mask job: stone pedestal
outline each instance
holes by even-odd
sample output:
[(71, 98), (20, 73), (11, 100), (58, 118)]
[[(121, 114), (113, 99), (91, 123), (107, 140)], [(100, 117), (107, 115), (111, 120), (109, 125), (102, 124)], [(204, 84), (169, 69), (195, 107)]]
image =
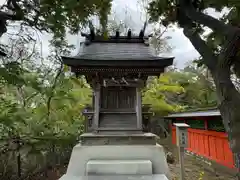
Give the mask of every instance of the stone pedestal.
[(68, 175), (64, 175), (60, 180), (168, 180), (168, 179), (165, 175), (161, 174), (156, 174), (158, 175), (147, 175), (143, 176), (139, 175), (129, 176), (98, 176), (84, 176), (80, 177)]
[(106, 135), (96, 134), (96, 138), (94, 134), (85, 134), (81, 136), (82, 142), (74, 147), (72, 153), (66, 174), (59, 180), (68, 180), (68, 177), (72, 180), (72, 177), (84, 178), (86, 176), (117, 176), (121, 176), (125, 175), (132, 176), (145, 176), (151, 179), (153, 178), (153, 175), (162, 175), (162, 180), (168, 179), (165, 177), (170, 177), (170, 173), (168, 167), (165, 155), (164, 149), (161, 145), (157, 144), (154, 140), (157, 136), (147, 133), (149, 134), (119, 135)]

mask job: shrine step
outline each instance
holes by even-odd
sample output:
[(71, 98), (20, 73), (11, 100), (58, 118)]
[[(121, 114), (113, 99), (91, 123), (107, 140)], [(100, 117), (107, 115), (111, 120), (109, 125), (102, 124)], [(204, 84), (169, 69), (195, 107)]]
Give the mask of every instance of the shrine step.
[(87, 162), (86, 169), (88, 175), (151, 175), (152, 173), (152, 162), (149, 160), (89, 160), (91, 161)]

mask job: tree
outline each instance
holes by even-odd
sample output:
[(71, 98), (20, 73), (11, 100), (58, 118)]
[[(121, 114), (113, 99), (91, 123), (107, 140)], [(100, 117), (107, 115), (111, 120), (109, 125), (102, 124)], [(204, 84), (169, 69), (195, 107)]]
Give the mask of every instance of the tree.
[(59, 39), (63, 42), (66, 32), (66, 30), (69, 29), (71, 33), (77, 33), (83, 26), (87, 24), (90, 16), (94, 15), (98, 15), (100, 18), (100, 22), (102, 26), (103, 31), (106, 26), (107, 20), (107, 16), (110, 12), (111, 6), (111, 0), (83, 0), (79, 1), (65, 0), (66, 1), (58, 0), (31, 0), (27, 1), (23, 0), (7, 0), (6, 3), (1, 6), (0, 17), (0, 38), (7, 30), (8, 21), (18, 21), (22, 25), (29, 26), (36, 29), (40, 31), (46, 31), (53, 34), (55, 39)]
[(146, 88), (143, 91), (143, 104), (147, 104), (150, 105), (151, 109), (155, 114), (159, 115), (164, 116), (172, 112), (176, 112), (182, 110), (184, 106), (181, 106), (177, 103), (172, 101), (171, 102), (169, 97), (179, 94), (183, 93), (184, 92), (184, 88), (176, 82), (171, 81), (171, 76), (167, 73), (163, 74), (159, 77), (154, 77), (148, 80)]
[(184, 92), (180, 94), (178, 94), (174, 96), (169, 97), (169, 99), (173, 102), (177, 103), (182, 106), (185, 107), (185, 110), (194, 110), (204, 108), (213, 108), (217, 106), (217, 100), (215, 87), (213, 82), (209, 76), (208, 77), (207, 71), (203, 68), (199, 68), (194, 65), (193, 63), (186, 67), (182, 70), (171, 70), (167, 72), (172, 82), (177, 83), (183, 87), (184, 88)]
[[(26, 38), (32, 34), (27, 31), (20, 31), (17, 37), (10, 39), (9, 44), (10, 53), (5, 58), (0, 58), (0, 152), (0, 157), (1, 161), (0, 165), (1, 179), (17, 179), (16, 174), (16, 159), (13, 154), (16, 154), (22, 162), (22, 169), (31, 173), (38, 168), (46, 168), (46, 163), (42, 161), (47, 157), (47, 162), (54, 162), (53, 158), (59, 155), (54, 145), (62, 146), (61, 153), (65, 153), (65, 147), (75, 143), (78, 137), (83, 131), (84, 119), (81, 113), (85, 105), (91, 102), (91, 91), (84, 78), (77, 78), (70, 76), (67, 68), (63, 66), (58, 54), (63, 53), (67, 54), (69, 52), (64, 48), (52, 48), (51, 54), (47, 57), (43, 58), (40, 53), (33, 38)], [(54, 66), (48, 65), (50, 61)], [(16, 143), (17, 138), (21, 143)], [(11, 144), (17, 145), (18, 149)], [(20, 154), (24, 154), (24, 159)]]
[[(224, 125), (228, 134), (231, 149), (236, 153), (240, 153), (240, 114), (238, 108), (240, 105), (240, 93), (238, 92), (230, 78), (231, 74), (231, 69), (234, 68), (236, 74), (239, 74), (240, 69), (239, 63), (238, 52), (240, 32), (238, 25), (239, 17), (239, 11), (240, 5), (239, 1), (225, 1), (207, 0), (209, 1), (201, 0), (180, 0), (176, 1), (172, 0), (153, 0), (149, 5), (149, 10), (152, 20), (156, 21), (160, 21), (166, 26), (169, 24), (176, 22), (183, 30), (184, 35), (189, 39), (195, 48), (202, 56), (202, 63), (207, 66), (213, 78), (216, 88), (219, 108), (222, 116)], [(221, 11), (225, 7), (230, 8), (230, 13), (219, 20), (214, 18), (202, 12), (208, 8), (213, 8), (217, 11)], [(210, 28), (213, 32), (211, 39), (215, 39), (215, 42), (219, 39), (221, 43), (215, 43), (219, 46), (210, 46), (201, 36), (204, 27)], [(216, 38), (221, 36), (223, 38)]]

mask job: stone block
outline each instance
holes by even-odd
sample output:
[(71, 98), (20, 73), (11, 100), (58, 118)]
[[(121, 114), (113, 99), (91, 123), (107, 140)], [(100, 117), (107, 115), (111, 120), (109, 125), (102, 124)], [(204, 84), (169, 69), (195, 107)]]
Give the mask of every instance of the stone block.
[(160, 144), (152, 145), (113, 145), (91, 146), (84, 146), (78, 143), (73, 149), (69, 164), (67, 170), (67, 175), (76, 176), (78, 177), (87, 175), (87, 163), (91, 160), (148, 160), (152, 162), (152, 174), (163, 174), (170, 178), (170, 174), (168, 166), (165, 155), (164, 149)]
[(87, 164), (86, 170), (88, 175), (151, 175), (152, 173), (152, 164), (150, 160), (90, 160)]

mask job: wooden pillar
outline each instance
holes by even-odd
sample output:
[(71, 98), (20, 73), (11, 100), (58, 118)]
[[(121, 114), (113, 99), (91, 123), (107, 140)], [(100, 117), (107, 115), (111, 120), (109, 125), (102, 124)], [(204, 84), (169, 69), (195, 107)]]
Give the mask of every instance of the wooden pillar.
[(94, 131), (98, 129), (97, 128), (99, 127), (99, 117), (100, 101), (100, 85), (98, 84), (96, 84), (96, 87), (94, 89), (94, 115), (93, 120), (92, 127)]
[(142, 103), (141, 90), (140, 88), (136, 88), (136, 108), (137, 124), (137, 128), (142, 130)]

